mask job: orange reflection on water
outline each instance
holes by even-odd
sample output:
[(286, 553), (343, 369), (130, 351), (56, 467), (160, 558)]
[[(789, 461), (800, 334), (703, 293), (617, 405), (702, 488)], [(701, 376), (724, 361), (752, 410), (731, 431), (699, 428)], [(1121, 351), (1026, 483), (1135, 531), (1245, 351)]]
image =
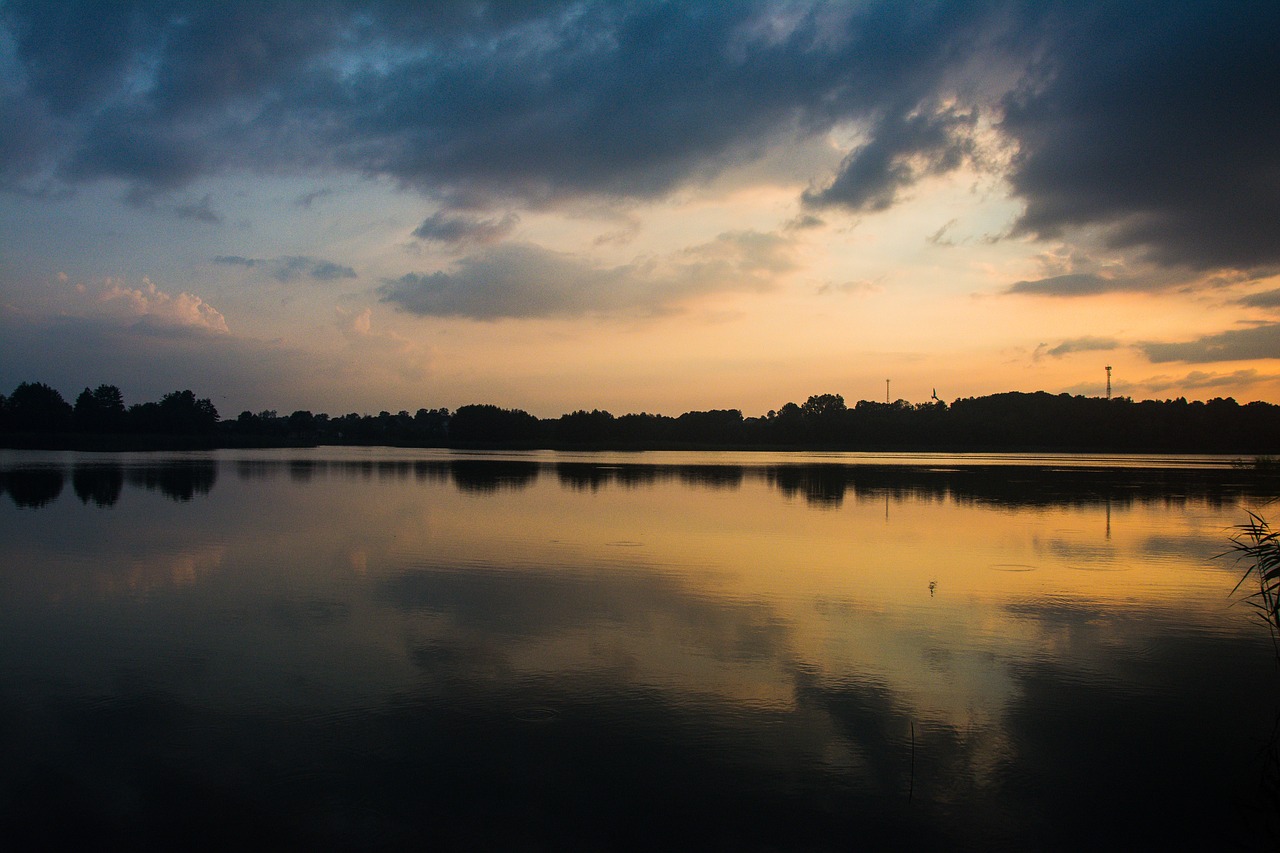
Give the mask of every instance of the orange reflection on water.
[(627, 598), (622, 617), (594, 620), (525, 641), (508, 652), (512, 665), (524, 672), (618, 670), (636, 682), (690, 696), (715, 695), (743, 702), (795, 708), (797, 671), (831, 682), (853, 679), (878, 683), (911, 706), (911, 715), (963, 728), (990, 722), (1016, 689), (1007, 668), (1018, 661), (1069, 656), (1080, 666), (1107, 668), (1107, 648), (1143, 645), (1151, 624), (1125, 616), (1137, 612), (1205, 632), (1252, 630), (1228, 604), (1235, 575), (1212, 555), (1222, 551), (1235, 508), (1136, 501), (1019, 509), (940, 497), (845, 494), (842, 501), (823, 504), (779, 493), (762, 473), (748, 471), (739, 484), (700, 485), (670, 480), (631, 486), (612, 483), (590, 490), (568, 488), (545, 475), (524, 487), (477, 494), (433, 488), (428, 505), (429, 524), (398, 529), (395, 538), (401, 570), (412, 571), (415, 560), (461, 572), (548, 573), (575, 578), (603, 598)]

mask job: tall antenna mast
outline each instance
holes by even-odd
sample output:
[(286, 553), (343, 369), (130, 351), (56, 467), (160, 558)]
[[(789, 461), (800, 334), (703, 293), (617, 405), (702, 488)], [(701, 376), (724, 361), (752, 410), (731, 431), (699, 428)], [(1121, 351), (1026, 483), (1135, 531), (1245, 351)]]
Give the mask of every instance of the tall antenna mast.
[(1105, 368), (1107, 373), (1106, 394), (1106, 399), (1110, 400), (1112, 391), (1111, 382), (1111, 378), (1112, 366), (1108, 364)]
[(890, 380), (886, 378), (886, 404), (890, 403), (890, 393), (889, 388)]

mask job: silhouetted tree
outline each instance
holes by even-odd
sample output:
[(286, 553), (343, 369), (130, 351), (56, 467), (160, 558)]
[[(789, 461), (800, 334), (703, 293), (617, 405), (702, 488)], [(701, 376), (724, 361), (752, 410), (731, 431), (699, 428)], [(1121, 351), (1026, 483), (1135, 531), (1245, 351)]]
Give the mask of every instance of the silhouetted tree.
[(801, 414), (808, 418), (825, 418), (841, 415), (848, 410), (844, 399), (840, 394), (828, 394), (812, 395), (800, 408)]
[(743, 415), (739, 409), (688, 412), (675, 419), (674, 439), (680, 442), (704, 445), (718, 445), (731, 444), (741, 440), (743, 431)]
[[(761, 417), (745, 418), (739, 410), (690, 411), (676, 418), (644, 413), (615, 417), (605, 410), (581, 410), (543, 421), (524, 411), (472, 404), (452, 413), (443, 408), (364, 415), (353, 413), (334, 418), (300, 409), (283, 418), (276, 411), (242, 412), (236, 420), (219, 425), (216, 407), (187, 390), (166, 394), (160, 401), (137, 404), (126, 410), (118, 388), (109, 384), (82, 391), (72, 408), (54, 389), (40, 383), (23, 383), (7, 398), (0, 394), (0, 432), (9, 433), (11, 446), (102, 446), (82, 436), (120, 431), (146, 436), (200, 436), (199, 444), (308, 443), (547, 447), (816, 447), (857, 450), (1008, 450), (1198, 452), (1274, 454), (1280, 449), (1280, 406), (1258, 401), (1242, 406), (1230, 397), (1188, 402), (1185, 398), (1157, 401), (1013, 392), (946, 402), (923, 403), (858, 401), (851, 409), (840, 394), (813, 394), (801, 406), (791, 401)], [(73, 427), (81, 436), (61, 435)]]
[(419, 408), (415, 414), (413, 429), (416, 440), (421, 444), (435, 446), (444, 444), (449, 439), (450, 425), (450, 411), (446, 408), (433, 409)]
[(615, 441), (615, 417), (607, 411), (597, 410), (589, 411), (579, 410), (561, 416), (554, 424), (554, 435), (558, 443), (574, 445), (600, 445)]
[(487, 444), (504, 443), (523, 444), (535, 442), (540, 432), (538, 419), (527, 412), (517, 409), (505, 409), (489, 404), (461, 406), (454, 414), (450, 423), (450, 443), (475, 444)]
[(42, 383), (24, 383), (17, 386), (8, 399), (6, 409), (9, 428), (16, 432), (53, 433), (66, 431), (71, 427), (73, 410), (71, 405), (66, 402), (58, 391)]
[(295, 437), (302, 438), (310, 437), (313, 433), (315, 428), (315, 416), (308, 410), (296, 410), (288, 417), (288, 427), (290, 435)]
[(91, 391), (87, 386), (77, 398), (73, 408), (73, 423), (76, 431), (95, 433), (117, 433), (125, 427), (126, 409), (121, 392), (116, 386), (103, 384)]
[(619, 441), (628, 446), (659, 446), (670, 442), (675, 429), (675, 419), (668, 416), (645, 413), (627, 414), (616, 418), (613, 430)]
[(177, 434), (197, 434), (209, 432), (215, 427), (219, 419), (216, 408), (208, 398), (197, 399), (189, 389), (165, 394), (159, 404), (159, 412), (162, 431)]
[(847, 406), (842, 395), (828, 393), (810, 396), (800, 408), (800, 414), (805, 426), (806, 437), (809, 441), (821, 444), (836, 444), (844, 437), (847, 430)]

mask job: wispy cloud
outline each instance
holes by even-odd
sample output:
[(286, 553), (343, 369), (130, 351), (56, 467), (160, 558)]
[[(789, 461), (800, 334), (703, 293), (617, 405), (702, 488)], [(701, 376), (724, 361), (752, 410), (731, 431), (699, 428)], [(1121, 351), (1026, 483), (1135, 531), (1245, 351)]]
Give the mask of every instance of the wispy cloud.
[(1265, 308), (1280, 308), (1280, 288), (1248, 295), (1238, 300), (1238, 304), (1250, 307)]
[(331, 281), (358, 278), (357, 274), (352, 267), (321, 259), (305, 256), (289, 256), (271, 259), (260, 259), (231, 255), (223, 255), (212, 258), (213, 262), (217, 264), (263, 270), (273, 278), (283, 283), (309, 278), (318, 281)]
[(747, 231), (722, 234), (715, 240), (660, 258), (641, 259), (625, 265), (606, 267), (530, 244), (499, 245), (460, 259), (450, 271), (404, 275), (381, 286), (382, 300), (412, 314), (428, 316), (455, 316), (481, 320), (592, 315), (651, 315), (667, 312), (685, 300), (708, 293), (732, 291), (762, 291), (773, 287), (777, 276), (792, 270), (791, 241), (775, 235)]
[(1157, 363), (1172, 362), (1204, 363), (1260, 359), (1280, 359), (1280, 323), (1266, 323), (1247, 328), (1231, 330), (1198, 338), (1188, 342), (1146, 342), (1138, 345), (1150, 361)]
[(1159, 376), (1148, 378), (1139, 383), (1141, 387), (1157, 393), (1168, 391), (1174, 389), (1181, 391), (1210, 390), (1234, 390), (1251, 388), (1261, 381), (1280, 379), (1278, 374), (1264, 375), (1254, 369), (1245, 369), (1226, 373), (1194, 371), (1182, 376)]
[(1056, 358), (1077, 352), (1108, 351), (1120, 348), (1123, 344), (1112, 338), (1085, 336), (1064, 341), (1052, 348), (1043, 343), (1037, 348), (1034, 357), (1039, 358), (1044, 355)]
[(1067, 273), (1039, 279), (1018, 281), (1011, 285), (1006, 292), (1012, 294), (1069, 297), (1087, 296), (1115, 292), (1135, 291), (1143, 289), (1135, 279), (1127, 278), (1114, 278), (1092, 273)]
[(486, 244), (496, 242), (510, 234), (519, 221), (519, 216), (511, 212), (497, 218), (438, 211), (423, 221), (412, 235), (418, 238), (452, 245), (467, 244)]

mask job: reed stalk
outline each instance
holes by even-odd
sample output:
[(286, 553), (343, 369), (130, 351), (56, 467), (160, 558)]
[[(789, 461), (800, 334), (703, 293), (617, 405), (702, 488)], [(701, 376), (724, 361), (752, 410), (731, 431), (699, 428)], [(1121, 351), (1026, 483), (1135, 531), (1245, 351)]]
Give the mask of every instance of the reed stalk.
[(1232, 553), (1236, 554), (1237, 562), (1245, 564), (1245, 569), (1233, 590), (1233, 595), (1247, 585), (1257, 585), (1255, 589), (1246, 596), (1245, 601), (1255, 608), (1259, 616), (1269, 628), (1278, 659), (1280, 659), (1280, 531), (1272, 530), (1267, 521), (1252, 511), (1248, 511), (1249, 521), (1233, 528), (1235, 532), (1231, 537)]

